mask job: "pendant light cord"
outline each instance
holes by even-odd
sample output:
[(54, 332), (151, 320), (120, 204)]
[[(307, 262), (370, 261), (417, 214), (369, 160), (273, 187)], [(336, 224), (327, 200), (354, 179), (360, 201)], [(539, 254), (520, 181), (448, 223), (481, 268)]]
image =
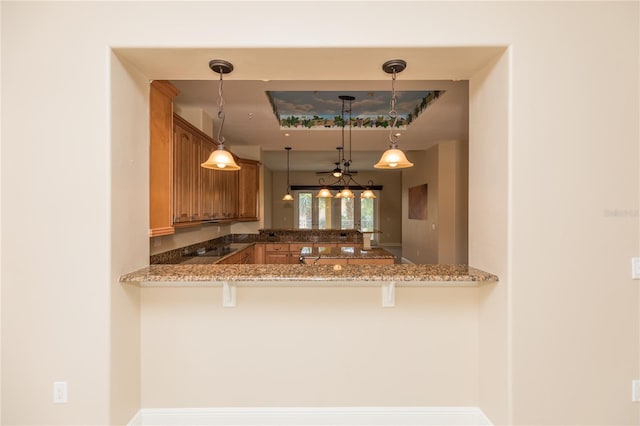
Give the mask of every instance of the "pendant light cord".
[(391, 148), (396, 148), (399, 137), (394, 134), (394, 130), (397, 124), (398, 119), (398, 115), (396, 109), (396, 94), (395, 90), (396, 72), (395, 68), (393, 68), (392, 73), (392, 94), (390, 103), (390, 107), (389, 116), (393, 121), (390, 127), (389, 139)]
[(349, 103), (349, 159), (347, 165), (348, 168), (352, 163), (352, 101), (350, 98)]
[(285, 148), (287, 151), (287, 192), (291, 191), (290, 190), (290, 175), (289, 177), (290, 171), (290, 152), (291, 148), (289, 147)]
[(217, 136), (218, 141), (219, 145), (224, 145), (225, 138), (221, 135), (224, 124), (225, 118), (224, 106), (223, 91), (223, 74), (222, 69), (219, 73), (220, 75), (218, 93), (218, 117), (221, 121), (218, 131)]

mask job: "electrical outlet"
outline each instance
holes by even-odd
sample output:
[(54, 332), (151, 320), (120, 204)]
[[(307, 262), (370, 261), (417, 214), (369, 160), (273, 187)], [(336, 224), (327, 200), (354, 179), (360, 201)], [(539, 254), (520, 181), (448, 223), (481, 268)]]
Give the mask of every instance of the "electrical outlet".
[(63, 403), (68, 403), (67, 382), (53, 382), (53, 402), (58, 404)]
[(632, 260), (632, 279), (640, 279), (640, 257), (633, 257)]
[(640, 380), (632, 380), (632, 402), (640, 402)]

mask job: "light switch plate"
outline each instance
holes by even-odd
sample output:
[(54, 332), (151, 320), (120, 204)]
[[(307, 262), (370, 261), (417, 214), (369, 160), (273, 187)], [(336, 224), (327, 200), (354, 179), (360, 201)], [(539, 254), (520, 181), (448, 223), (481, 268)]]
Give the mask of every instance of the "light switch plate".
[(632, 402), (640, 402), (640, 380), (632, 380)]
[(53, 402), (57, 404), (62, 404), (68, 402), (67, 382), (53, 382)]
[(633, 257), (632, 260), (632, 279), (640, 279), (640, 257)]

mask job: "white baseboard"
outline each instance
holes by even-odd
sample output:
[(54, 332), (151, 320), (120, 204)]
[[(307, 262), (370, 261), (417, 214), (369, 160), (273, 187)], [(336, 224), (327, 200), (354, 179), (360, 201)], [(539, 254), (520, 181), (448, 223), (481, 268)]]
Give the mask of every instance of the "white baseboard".
[(297, 425), (355, 425), (359, 426), (372, 425), (417, 426), (491, 426), (491, 422), (478, 407), (278, 407), (252, 408), (185, 408), (163, 409), (141, 409), (128, 424), (128, 426), (174, 426), (201, 425), (214, 426), (225, 425), (229, 426), (270, 425), (286, 426)]

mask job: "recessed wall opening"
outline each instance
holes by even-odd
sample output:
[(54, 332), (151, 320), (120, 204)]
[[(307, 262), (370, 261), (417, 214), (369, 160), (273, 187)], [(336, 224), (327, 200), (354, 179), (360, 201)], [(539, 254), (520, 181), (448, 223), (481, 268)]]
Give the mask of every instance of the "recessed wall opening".
[[(240, 64), (249, 57), (254, 64), (264, 60), (265, 67), (238, 66), (234, 78), (245, 80), (321, 81), (326, 89), (336, 88), (338, 79), (364, 85), (377, 80), (384, 89), (389, 85), (379, 68), (383, 58), (402, 57), (410, 64), (401, 77), (406, 80), (468, 81), (468, 174), (468, 263), (498, 275), (501, 283), (474, 291), (441, 291), (406, 291), (405, 305), (395, 308), (398, 321), (388, 322), (383, 311), (370, 311), (361, 297), (379, 298), (378, 292), (349, 291), (338, 301), (324, 290), (286, 289), (253, 290), (244, 298), (239, 320), (259, 323), (305, 337), (305, 348), (295, 347), (296, 355), (325, 366), (329, 360), (320, 348), (334, 345), (343, 333), (357, 332), (356, 324), (378, 324), (391, 336), (405, 336), (398, 347), (420, 356), (419, 362), (402, 365), (402, 353), (376, 346), (378, 339), (360, 335), (358, 345), (349, 345), (348, 362), (370, 358), (372, 349), (394, 362), (396, 375), (420, 375), (429, 386), (414, 383), (421, 391), (389, 378), (385, 401), (377, 399), (375, 382), (359, 393), (336, 393), (335, 385), (342, 361), (325, 371), (331, 373), (279, 389), (269, 400), (275, 405), (294, 400), (303, 405), (308, 397), (327, 405), (338, 400), (347, 405), (404, 405), (477, 405), (496, 423), (508, 423), (507, 385), (509, 376), (508, 325), (508, 269), (507, 240), (509, 76), (509, 58), (505, 47), (475, 48), (349, 49), (218, 49), (214, 55)], [(149, 246), (147, 213), (148, 209), (148, 132), (148, 80), (215, 80), (206, 65), (212, 56), (211, 49), (116, 49), (112, 75), (113, 105), (112, 124), (113, 216), (112, 264), (122, 274), (144, 265), (149, 259), (137, 249)], [(214, 385), (198, 378), (186, 384), (188, 392), (169, 401), (161, 390), (172, 379), (163, 366), (176, 362), (184, 366), (180, 373), (181, 380), (220, 374), (219, 365), (206, 361), (207, 357), (183, 359), (184, 353), (207, 353), (189, 343), (178, 353), (165, 345), (167, 335), (179, 337), (189, 328), (189, 334), (201, 336), (200, 342), (209, 341), (211, 330), (224, 319), (224, 312), (212, 311), (209, 303), (196, 303), (192, 296), (205, 293), (157, 288), (140, 290), (140, 311), (127, 317), (129, 321), (140, 321), (140, 364), (145, 366), (140, 379), (142, 406), (211, 405), (205, 394), (225, 403), (230, 395), (225, 389), (242, 387), (244, 405), (259, 406), (263, 403), (259, 392), (266, 381), (261, 376), (283, 360), (277, 351), (265, 356), (276, 364), (258, 369), (249, 378), (229, 364), (227, 374), (240, 374), (240, 381), (222, 379)], [(226, 355), (239, 360), (244, 352), (234, 350), (234, 333), (242, 331), (250, 343), (267, 335), (288, 348), (285, 336), (225, 322), (219, 342), (225, 342)], [(208, 232), (213, 236), (231, 232), (234, 225), (213, 226), (177, 234), (171, 244), (179, 245)], [(340, 328), (339, 336), (322, 332), (327, 325), (326, 309), (339, 313), (335, 319), (349, 326)], [(277, 172), (265, 177), (266, 199), (282, 195), (269, 193), (279, 189)], [(432, 325), (442, 321), (455, 327), (455, 343)], [(369, 383), (373, 366), (350, 372), (361, 383)], [(263, 315), (266, 301), (281, 303), (278, 315)], [(279, 58), (292, 56), (291, 67), (276, 66), (273, 62), (274, 51)], [(121, 211), (136, 210), (135, 232)], [(121, 165), (134, 158), (139, 166), (126, 173)], [(400, 183), (400, 192), (425, 182), (406, 181)], [(325, 71), (347, 61), (351, 65), (330, 74)], [(122, 315), (113, 316), (114, 330), (121, 330)], [(124, 338), (116, 333), (114, 346), (121, 346)], [(388, 145), (382, 140), (375, 148), (379, 153)], [(152, 241), (150, 249), (163, 250)], [(353, 322), (355, 312), (363, 323)], [(421, 328), (405, 327), (408, 321)], [(304, 368), (299, 374), (313, 374)], [(190, 328), (197, 318), (198, 328)], [(305, 155), (292, 144), (298, 155)], [(245, 226), (242, 231), (253, 232)]]

